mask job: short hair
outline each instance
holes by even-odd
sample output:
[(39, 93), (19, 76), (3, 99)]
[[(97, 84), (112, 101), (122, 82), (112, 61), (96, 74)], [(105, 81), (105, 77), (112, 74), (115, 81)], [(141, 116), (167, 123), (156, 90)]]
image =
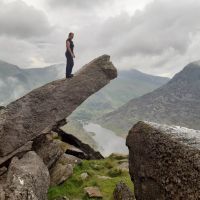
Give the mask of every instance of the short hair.
[(68, 37), (72, 35), (73, 34), (75, 33), (71, 32), (70, 32), (68, 36)]

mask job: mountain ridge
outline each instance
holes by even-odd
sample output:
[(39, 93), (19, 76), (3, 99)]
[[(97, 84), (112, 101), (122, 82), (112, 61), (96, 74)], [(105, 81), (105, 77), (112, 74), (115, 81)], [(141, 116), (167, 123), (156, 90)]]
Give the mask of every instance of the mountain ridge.
[[(128, 130), (132, 125), (138, 121), (144, 120), (171, 125), (178, 125), (196, 129), (200, 129), (200, 123), (199, 125), (200, 118), (199, 114), (200, 110), (200, 69), (199, 65), (194, 62), (187, 65), (182, 71), (178, 73), (166, 84), (155, 90), (140, 97), (130, 100), (129, 102), (113, 112), (107, 114), (97, 120), (97, 122), (107, 128), (110, 128), (116, 132), (122, 135), (126, 135)], [(124, 119), (123, 121), (120, 119)]]
[[(147, 75), (144, 73), (134, 69), (126, 71), (124, 70), (119, 71), (119, 75), (117, 79), (111, 82), (110, 84), (94, 95), (81, 105), (70, 117), (76, 120), (78, 119), (90, 120), (94, 118), (99, 115), (109, 112), (117, 108), (127, 102), (132, 98), (140, 96), (144, 94), (157, 88), (165, 83), (170, 80), (167, 78), (159, 77), (151, 75)], [(65, 76), (65, 64), (58, 64), (49, 66), (42, 68), (30, 68), (26, 69), (7, 63), (6, 66), (0, 64), (0, 84), (0, 93), (1, 91), (0, 104), (5, 105), (14, 100), (24, 95), (28, 92), (44, 84), (54, 80)], [(97, 111), (104, 111), (101, 113)], [(134, 91), (131, 93), (128, 91)]]

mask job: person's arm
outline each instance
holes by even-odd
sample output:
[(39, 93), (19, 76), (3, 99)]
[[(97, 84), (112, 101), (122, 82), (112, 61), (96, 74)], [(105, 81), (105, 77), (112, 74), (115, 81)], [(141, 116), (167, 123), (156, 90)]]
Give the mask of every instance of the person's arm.
[(66, 43), (66, 47), (69, 51), (72, 57), (76, 57), (75, 56), (71, 50), (70, 46), (70, 42), (68, 40)]

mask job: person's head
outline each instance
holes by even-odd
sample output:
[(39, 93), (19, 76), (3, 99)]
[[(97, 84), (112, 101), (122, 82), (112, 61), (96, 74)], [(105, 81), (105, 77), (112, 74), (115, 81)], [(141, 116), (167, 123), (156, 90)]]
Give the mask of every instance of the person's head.
[(68, 36), (68, 38), (73, 39), (74, 35), (73, 31), (72, 33), (71, 31)]

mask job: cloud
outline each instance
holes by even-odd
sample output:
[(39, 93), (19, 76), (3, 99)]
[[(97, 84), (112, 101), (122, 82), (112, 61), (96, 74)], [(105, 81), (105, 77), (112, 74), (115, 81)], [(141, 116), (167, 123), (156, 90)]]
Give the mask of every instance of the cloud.
[(93, 28), (95, 31), (89, 39), (94, 42), (92, 46), (95, 49), (102, 49), (112, 55), (114, 62), (121, 68), (129, 68), (133, 67), (149, 73), (167, 74), (171, 75), (178, 71), (191, 60), (191, 56), (195, 59), (199, 59), (199, 55), (192, 56), (193, 52), (191, 47), (200, 35), (200, 20), (199, 22), (200, 14), (200, 2), (196, 0), (186, 1), (188, 0), (183, 0), (180, 2), (175, 2), (172, 0), (155, 0), (147, 5), (144, 9), (136, 12), (132, 15), (125, 12), (120, 13), (118, 16), (110, 17), (105, 21), (92, 26), (92, 28), (84, 31), (90, 33)]
[[(80, 15), (81, 18), (73, 24), (80, 25), (75, 32), (75, 38), (74, 38), (76, 58), (79, 66), (92, 59), (104, 53), (110, 54), (113, 61), (117, 68), (124, 69), (136, 68), (147, 73), (151, 73), (159, 75), (164, 75), (171, 76), (180, 70), (193, 59), (199, 59), (199, 54), (193, 52), (200, 52), (200, 47), (194, 42), (197, 42), (200, 35), (200, 11), (200, 2), (196, 0), (183, 0), (175, 2), (172, 0), (155, 0), (146, 5), (142, 10), (137, 10), (133, 15), (123, 10), (117, 15), (106, 17), (108, 18), (99, 18), (99, 15), (94, 15), (91, 20), (84, 15)], [(74, 12), (76, 13), (70, 12), (70, 14), (72, 19), (77, 19), (76, 16), (79, 11)], [(84, 7), (85, 12), (89, 13), (93, 11), (88, 7)], [(74, 4), (73, 6), (79, 8), (79, 4)], [(98, 6), (103, 8), (103, 4), (99, 3)], [(130, 7), (134, 5), (129, 2)], [(116, 1), (112, 1), (113, 5)], [(87, 20), (87, 24), (83, 22)], [(80, 5), (82, 9), (84, 8)]]
[(54, 50), (52, 49), (50, 44), (45, 46), (44, 48), (38, 47), (36, 42), (32, 42), (25, 40), (12, 37), (0, 36), (0, 50), (1, 54), (0, 55), (0, 59), (19, 66), (22, 67), (28, 68), (29, 67), (41, 67), (47, 65), (52, 61), (50, 58), (51, 57), (53, 53), (49, 53)]
[(191, 34), (197, 34), (200, 29), (200, 20), (199, 22), (200, 14), (199, 10), (200, 8), (200, 2), (196, 1), (191, 1), (183, 0), (180, 5), (171, 0), (157, 0), (150, 4), (142, 11), (136, 12), (133, 16), (129, 16), (125, 13), (113, 18), (108, 19), (101, 28), (102, 31), (99, 34), (99, 39), (96, 40), (101, 42), (101, 44), (105, 45), (114, 46), (118, 48), (113, 48), (113, 52), (118, 55), (124, 55), (128, 56), (137, 54), (150, 55), (154, 55), (161, 54), (169, 49), (173, 49), (179, 53), (182, 54), (186, 52), (191, 42)]
[(85, 9), (97, 7), (101, 5), (102, 4), (106, 4), (104, 3), (111, 1), (109, 0), (83, 0), (85, 1), (81, 0), (58, 0), (60, 1), (56, 0), (49, 0), (49, 2), (48, 2), (51, 6), (56, 7), (72, 8), (81, 9)]
[(52, 30), (52, 28), (46, 16), (43, 11), (38, 10), (32, 6), (28, 6), (27, 4), (20, 0), (16, 1), (14, 1), (9, 3), (1, 2), (0, 11), (0, 35), (13, 36), (11, 37), (23, 38), (38, 37), (46, 35)]
[[(42, 5), (39, 0), (34, 0), (36, 7), (32, 7), (19, 0), (11, 3), (0, 5), (0, 45), (1, 59), (5, 60), (24, 67), (38, 67), (50, 64), (64, 62), (65, 40), (70, 31), (75, 32), (74, 40), (76, 57), (74, 71), (92, 59), (102, 54), (110, 54), (113, 62), (118, 69), (126, 69), (135, 68), (148, 73), (171, 76), (182, 69), (188, 62), (199, 59), (200, 44), (200, 1), (196, 0), (180, 0), (176, 1), (170, 0), (129, 0), (125, 1), (113, 0), (49, 0), (44, 0)], [(149, 2), (146, 6), (141, 8), (141, 1), (143, 5)], [(30, 4), (32, 0), (23, 0)], [(135, 6), (141, 10), (135, 11)], [(49, 22), (57, 26), (52, 27)], [(43, 11), (36, 9), (41, 7)], [(134, 12), (128, 12), (127, 10), (133, 10)]]

